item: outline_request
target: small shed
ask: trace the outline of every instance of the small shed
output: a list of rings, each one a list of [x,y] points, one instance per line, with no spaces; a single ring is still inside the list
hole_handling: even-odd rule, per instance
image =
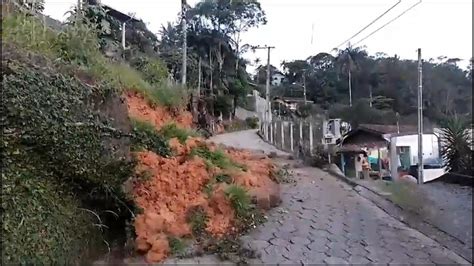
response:
[[[372,171],[371,175],[382,176],[381,170],[385,168],[388,172],[388,149],[389,143],[385,137],[383,132],[365,127],[359,127],[347,133],[339,142],[336,151],[340,159],[340,167],[344,174],[349,177],[357,177],[357,169],[361,169],[361,156],[367,155]]]

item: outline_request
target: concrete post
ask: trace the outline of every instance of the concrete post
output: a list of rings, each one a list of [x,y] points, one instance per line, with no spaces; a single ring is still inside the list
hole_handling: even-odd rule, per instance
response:
[[[390,170],[391,176],[393,181],[397,181],[398,177],[398,161],[396,149],[396,138],[394,137],[390,137]]]
[[[290,127],[290,149],[292,153],[294,150],[294,143],[293,128],[293,124],[291,121],[289,125]]]
[[[270,122],[269,127],[270,125],[269,135],[270,133],[270,143],[274,144],[272,143],[274,143],[273,132],[273,123],[275,122]]]
[[[302,142],[303,136],[303,123],[300,119],[299,124],[299,132],[300,142]]]
[[[285,142],[284,131],[284,121],[280,121],[281,125],[280,127],[281,131],[281,146],[282,150],[285,150],[285,145],[284,147]]]
[[[310,155],[314,154],[313,153],[313,132],[312,123],[309,123],[309,139],[310,151]]]
[[[274,141],[274,143],[277,144],[277,139],[276,137],[277,133],[276,135],[277,129],[277,122],[274,122],[273,125]]]

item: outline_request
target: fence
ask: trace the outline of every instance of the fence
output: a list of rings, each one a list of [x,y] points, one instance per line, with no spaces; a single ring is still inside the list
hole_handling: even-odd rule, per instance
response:
[[[310,119],[293,120],[289,119],[275,118],[271,123],[263,122],[260,126],[260,132],[264,139],[265,140],[281,150],[299,155],[299,157],[311,155],[318,151],[323,147],[322,142],[322,134],[323,118],[318,116]]]

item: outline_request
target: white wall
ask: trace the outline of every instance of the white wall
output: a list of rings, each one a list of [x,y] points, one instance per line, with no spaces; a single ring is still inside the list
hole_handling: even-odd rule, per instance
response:
[[[410,135],[400,136],[396,137],[396,147],[405,146],[410,146],[410,154],[411,158],[410,159],[411,165],[416,165],[418,162],[418,135]],[[423,134],[423,156],[424,160],[431,158],[439,158],[438,139],[435,134]]]

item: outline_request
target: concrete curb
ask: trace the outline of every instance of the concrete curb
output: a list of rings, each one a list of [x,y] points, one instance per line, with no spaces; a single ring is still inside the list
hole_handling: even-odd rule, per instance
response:
[[[468,264],[472,264],[472,250],[467,249],[466,245],[456,238],[425,220],[419,215],[408,211],[398,204],[370,188],[356,182],[345,176],[335,172],[328,168],[323,170],[349,185],[360,195],[373,203],[389,215],[421,233],[438,243],[458,256],[458,261],[461,260]]]
[[[334,171],[329,168],[322,169],[327,172],[333,176],[345,182],[354,188],[357,186],[359,186],[359,184],[349,178]]]

